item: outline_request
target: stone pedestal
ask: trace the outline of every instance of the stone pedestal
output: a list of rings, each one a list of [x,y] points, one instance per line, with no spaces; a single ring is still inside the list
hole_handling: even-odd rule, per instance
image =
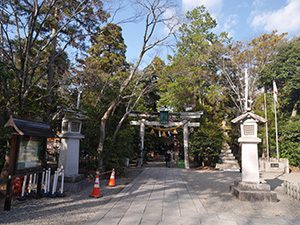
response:
[[[59,162],[58,167],[60,168],[64,168],[65,172],[64,186],[64,190],[67,191],[77,192],[84,189],[85,188],[87,184],[87,180],[85,178],[83,174],[78,174],[79,166],[79,145],[80,139],[84,137],[83,135],[79,134],[74,134],[66,133],[60,135],[61,139],[61,144]]]
[[[86,188],[88,182],[84,175],[82,174],[76,174],[78,175],[69,176],[65,176],[64,181],[64,191],[77,192],[78,192]],[[60,186],[60,185],[61,184],[57,185]]]
[[[64,134],[64,133],[59,135],[61,139],[61,143],[59,161],[58,166],[59,168],[63,167],[65,171],[65,176],[71,176],[78,175],[79,161],[79,149],[80,139],[85,137],[83,135],[79,134],[72,134],[68,133]]]
[[[245,201],[249,201],[253,202],[260,201],[277,202],[277,196],[276,192],[272,191],[271,192],[270,185],[266,184],[252,184],[243,182],[239,182],[235,181],[234,185],[230,186],[230,192],[240,200]]]

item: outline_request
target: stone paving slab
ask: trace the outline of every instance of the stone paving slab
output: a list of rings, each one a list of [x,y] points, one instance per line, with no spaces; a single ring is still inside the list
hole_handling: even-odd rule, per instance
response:
[[[99,211],[95,213],[94,217],[85,224],[91,225],[93,224],[128,225],[126,224],[135,225],[135,224],[144,225],[150,224],[159,225],[165,224],[172,225],[199,225],[211,224],[216,225],[220,224],[225,225],[256,225],[260,224],[267,225],[295,225],[300,224],[300,218],[294,218],[270,216],[266,217],[255,215],[237,215],[230,213],[209,213],[205,208],[197,194],[187,180],[185,176],[186,171],[178,168],[172,168],[155,167],[151,168],[147,168],[114,198]]]

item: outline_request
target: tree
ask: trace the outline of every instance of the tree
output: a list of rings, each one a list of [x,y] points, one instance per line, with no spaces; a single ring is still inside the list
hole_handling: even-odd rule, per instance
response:
[[[117,134],[121,127],[125,119],[134,109],[139,108],[143,111],[152,111],[152,112],[157,110],[157,102],[160,97],[157,92],[159,86],[157,82],[160,76],[163,72],[165,68],[165,64],[159,57],[155,57],[151,63],[142,71],[137,73],[137,79],[133,82],[130,95],[125,99],[127,99],[125,112],[119,122],[115,130],[114,135],[114,140]]]
[[[174,56],[170,57],[171,65],[167,66],[164,74],[160,80],[161,84],[160,90],[161,94],[161,98],[159,101],[159,106],[165,106],[170,107],[175,111],[191,111],[204,110],[204,116],[201,120],[201,128],[195,130],[190,137],[191,149],[190,154],[195,157],[195,162],[200,164],[205,163],[211,165],[215,162],[223,141],[221,126],[222,121],[231,108],[232,104],[226,95],[226,90],[223,86],[224,81],[219,72],[218,62],[224,51],[223,47],[230,43],[230,40],[225,32],[217,34],[212,31],[218,25],[203,5],[194,9],[186,14],[187,22],[180,27],[180,36]]]
[[[122,81],[116,97],[111,101],[101,119],[100,132],[100,137],[99,144],[97,150],[99,156],[99,160],[98,169],[101,170],[103,169],[103,160],[102,153],[104,148],[104,144],[106,137],[106,123],[109,117],[115,108],[116,108],[129,85],[134,79],[139,66],[144,56],[148,51],[161,44],[171,35],[174,29],[175,25],[167,22],[174,19],[174,16],[168,17],[164,14],[170,7],[174,7],[168,1],[162,0],[155,0],[151,1],[142,1],[144,2],[136,1],[137,6],[141,7],[143,11],[146,10],[147,12],[145,16],[145,28],[144,32],[142,48],[139,54],[137,61],[131,70],[128,77],[127,77]],[[156,39],[153,37],[157,27],[161,24],[166,25],[168,29],[168,31],[163,37]]]
[[[130,67],[129,63],[127,63],[125,54],[127,48],[124,42],[122,35],[122,28],[116,24],[108,23],[104,28],[99,29],[96,35],[91,36],[91,40],[92,46],[87,52],[89,53],[89,57],[86,57],[85,62],[85,68],[84,72],[86,76],[85,80],[89,85],[89,89],[97,94],[95,105],[96,106],[101,102],[101,98],[103,98],[107,87],[109,86],[111,90],[115,93],[113,95],[114,97],[117,93],[121,83],[128,75],[128,71]]]
[[[207,93],[204,92],[206,87],[208,87],[219,82],[220,80],[217,73],[216,61],[218,60],[218,46],[229,42],[229,40],[224,32],[219,35],[215,34],[212,30],[216,27],[217,23],[210,15],[204,6],[195,8],[195,9],[186,13],[187,22],[180,27],[180,39],[177,44],[177,49],[173,57],[170,57],[172,64],[167,67],[166,75],[161,79],[163,83],[160,90],[162,94],[159,104],[161,106],[172,106],[176,110],[184,111],[188,108],[199,109],[199,107],[205,105]]]
[[[300,78],[300,72],[299,68],[300,64],[299,56],[300,52],[300,37],[296,37],[282,43],[277,50],[276,55],[273,61],[269,65],[268,69],[262,74],[262,78],[265,82],[266,86],[269,90],[272,89],[272,81],[275,80],[279,90],[280,90],[280,95],[283,98],[279,98],[281,111],[285,114],[284,115],[293,117],[297,115],[299,109],[300,85],[299,86]]]
[[[277,53],[277,48],[283,40],[286,33],[279,35],[275,33],[278,31],[274,31],[270,34],[264,34],[252,40],[248,43],[244,44],[241,42],[237,42],[231,45],[228,45],[227,51],[225,51],[220,65],[220,69],[227,81],[226,86],[230,94],[230,95],[240,114],[245,110],[245,77],[244,73],[246,68],[248,71],[248,89],[249,99],[253,102],[257,97],[259,88],[267,86],[265,80],[261,78],[261,74],[267,69]]]
[[[1,5],[1,41],[0,45],[1,59],[5,64],[4,70],[9,76],[5,77],[1,77],[1,86],[7,103],[7,107],[10,115],[14,112],[21,112],[27,104],[40,101],[47,97],[50,97],[54,87],[54,65],[57,59],[63,55],[63,53],[68,46],[72,46],[78,48],[83,45],[85,36],[90,33],[106,19],[106,15],[102,8],[102,2],[80,1],[44,0],[40,1],[36,0],[27,1],[23,0],[19,1],[7,0],[6,3]],[[29,98],[33,93],[37,95],[29,100]],[[35,89],[44,90],[37,93]],[[47,102],[52,102],[51,97]],[[48,85],[44,85],[48,81]]]

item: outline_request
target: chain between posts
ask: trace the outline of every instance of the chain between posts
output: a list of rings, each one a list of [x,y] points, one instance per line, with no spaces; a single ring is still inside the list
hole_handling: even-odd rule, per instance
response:
[[[96,174],[98,175],[102,175],[112,172],[114,170],[109,170],[111,171],[105,171],[107,172],[99,173],[97,170]]]

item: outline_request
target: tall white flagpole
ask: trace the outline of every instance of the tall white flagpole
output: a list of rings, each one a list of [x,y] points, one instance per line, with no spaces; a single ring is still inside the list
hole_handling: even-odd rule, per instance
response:
[[[245,70],[245,112],[247,112],[248,108],[248,72],[246,68]]]
[[[267,114],[267,110],[266,97],[266,93],[264,93],[264,97],[265,113],[265,118],[267,122],[265,123],[266,127],[266,141],[267,155],[267,159],[268,163],[270,161],[269,156],[269,149],[268,134],[268,125]]]
[[[279,154],[278,139],[278,134],[277,119],[276,103],[277,101],[277,87],[275,81],[273,81],[273,88],[274,104],[275,119],[275,123],[276,139],[276,147],[277,159],[279,163]]]

